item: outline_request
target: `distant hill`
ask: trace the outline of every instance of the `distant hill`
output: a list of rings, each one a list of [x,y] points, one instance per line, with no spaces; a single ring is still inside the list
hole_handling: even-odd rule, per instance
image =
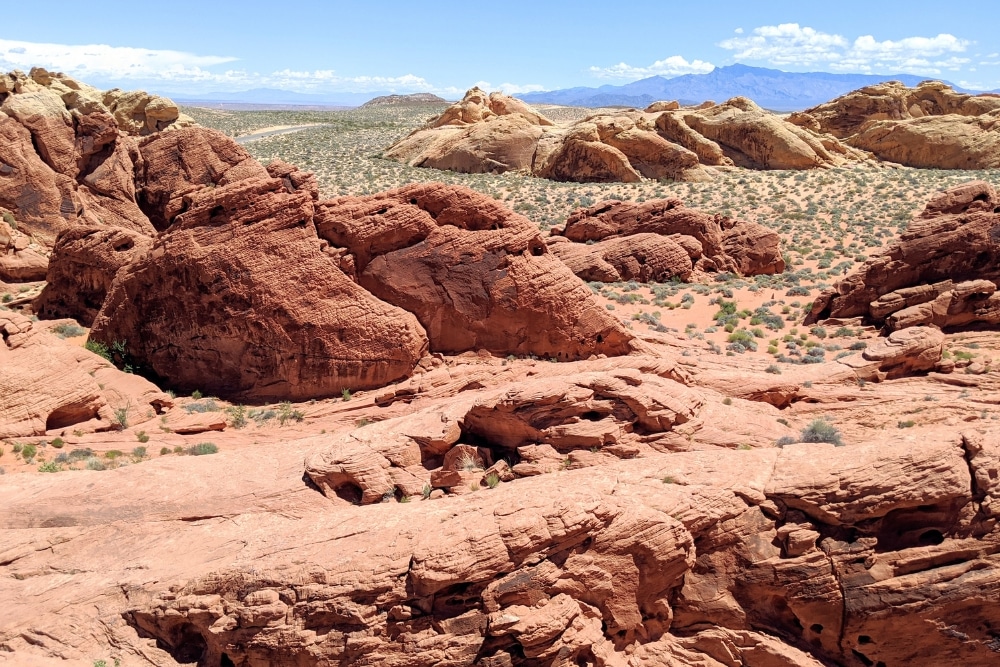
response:
[[[415,106],[440,105],[446,105],[450,103],[446,100],[436,95],[428,93],[415,93],[406,95],[389,95],[377,97],[366,102],[362,106],[361,108],[394,106],[398,107]]]
[[[656,76],[619,86],[605,85],[597,88],[581,87],[546,92],[530,93],[516,96],[529,103],[541,103],[588,107],[611,106],[628,106],[642,108],[657,100],[676,100],[683,104],[697,104],[707,100],[721,102],[736,96],[748,97],[762,107],[777,111],[791,111],[804,109],[830,100],[853,90],[885,81],[898,80],[909,86],[913,86],[928,78],[905,74],[885,75],[837,74],[821,72],[796,73],[736,64],[717,68],[706,74],[692,74],[671,78]]]

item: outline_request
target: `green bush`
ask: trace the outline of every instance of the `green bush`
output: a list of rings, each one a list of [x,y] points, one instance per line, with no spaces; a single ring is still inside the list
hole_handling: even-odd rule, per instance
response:
[[[149,441],[150,437],[144,431],[140,431],[136,433],[137,441],[141,443],[145,443]]]
[[[62,338],[68,338],[77,337],[85,334],[86,330],[72,323],[63,323],[54,327],[51,331],[59,337]]]
[[[57,437],[50,441],[50,445],[55,448],[58,449],[62,448],[65,444],[64,440],[60,437]]]
[[[202,442],[204,443],[199,443],[193,446],[188,449],[188,455],[196,456],[213,454],[218,452],[218,448],[214,443],[208,442]]]
[[[22,457],[25,461],[30,461],[34,458],[37,453],[37,449],[36,445],[32,444],[26,444],[22,446],[20,453]]]
[[[111,353],[106,345],[98,341],[88,339],[85,344],[85,348],[89,351],[101,357],[110,362],[112,361]]]
[[[827,443],[839,446],[843,445],[839,431],[832,425],[821,418],[815,420],[801,432],[801,442],[812,443]]]

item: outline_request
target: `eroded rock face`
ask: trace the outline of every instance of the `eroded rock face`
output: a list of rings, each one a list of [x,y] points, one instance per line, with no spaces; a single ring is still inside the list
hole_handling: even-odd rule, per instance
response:
[[[119,273],[95,322],[91,336],[104,341],[125,341],[134,362],[181,388],[258,399],[303,398],[336,394],[343,390],[376,387],[407,376],[428,347],[423,329],[410,314],[377,300],[345,276],[320,251],[312,220],[314,201],[309,190],[289,190],[282,180],[265,177],[238,181],[215,188],[202,188],[184,213],[174,218],[170,231],[160,236],[151,250]]]
[[[898,82],[888,82],[860,89],[800,114],[793,114],[792,122],[832,134],[854,147],[874,153],[881,159],[914,167],[956,169],[987,169],[1000,167],[1000,98],[957,93],[941,82],[929,81],[911,89]]]
[[[1000,591],[1000,543],[992,510],[972,481],[996,468],[981,438],[940,431],[920,447],[892,440],[839,448],[817,443],[746,452],[702,451],[538,476],[450,501],[345,509],[370,519],[328,525],[336,549],[305,549],[310,557],[291,566],[289,552],[211,573],[132,606],[125,619],[180,658],[243,664],[331,660],[343,664],[560,664],[560,657],[585,665],[726,665],[730,664],[803,665],[868,663],[934,665],[960,658],[970,665],[988,665],[996,654],[990,629],[1000,618],[993,600]],[[361,448],[380,441],[360,436]],[[446,438],[447,424],[435,433]]]
[[[108,430],[117,426],[115,411],[125,409],[127,418],[136,423],[148,411],[158,412],[172,404],[171,399],[149,382],[137,376],[123,373],[100,357],[80,347],[69,344],[48,333],[24,316],[4,309],[0,317],[0,438],[34,436],[71,429]]]
[[[995,291],[1000,276],[1000,198],[990,184],[978,180],[943,192],[930,201],[898,241],[868,260],[857,270],[817,298],[806,321],[810,323],[831,317],[849,317],[862,316],[891,330],[920,325],[932,325],[943,328],[980,323],[1000,323],[1000,298]]]
[[[756,223],[735,220],[685,207],[681,200],[673,198],[640,203],[608,201],[572,212],[563,228],[554,229],[548,247],[579,276],[587,280],[614,282],[625,280],[663,281],[675,277],[685,280],[695,271],[730,271],[744,275],[781,273],[785,267],[778,234]]]
[[[57,239],[48,262],[45,288],[33,303],[33,310],[41,317],[47,319],[73,318],[85,326],[90,326],[98,313],[118,271],[146,253],[153,245],[153,239],[143,234],[120,228],[93,227],[82,226],[71,228],[61,233]]]
[[[703,181],[715,176],[711,166],[741,166],[758,169],[810,169],[866,160],[867,156],[832,137],[795,125],[765,111],[746,98],[735,98],[721,105],[710,104],[681,109],[676,103],[656,103],[642,112],[635,109],[600,113],[570,124],[555,124],[517,99],[495,93],[488,96],[476,87],[440,116],[387,149],[386,156],[413,165],[471,173],[498,173],[515,170],[558,181],[591,182],[635,182],[643,178]]]
[[[3,77],[0,93],[0,206],[10,210],[23,230],[49,247],[61,231],[77,225],[106,225],[151,234],[154,230],[137,204],[134,173],[141,162],[136,136],[193,125],[193,121],[180,114],[171,101],[142,93],[113,92],[106,94],[63,75],[35,68],[29,77],[18,70]]]
[[[412,185],[384,193],[363,197],[347,197],[319,203],[315,224],[320,236],[350,254],[339,259],[360,285],[377,297],[414,314],[426,330],[432,351],[451,353],[481,349],[500,354],[528,354],[563,360],[585,358],[593,354],[619,355],[629,352],[631,336],[594,301],[589,290],[549,253],[534,224],[495,201],[466,188],[433,183]]]

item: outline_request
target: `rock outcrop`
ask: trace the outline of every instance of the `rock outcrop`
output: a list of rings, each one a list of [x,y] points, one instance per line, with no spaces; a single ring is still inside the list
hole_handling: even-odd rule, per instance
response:
[[[688,208],[678,198],[640,202],[607,201],[574,211],[563,227],[553,229],[548,244],[553,253],[567,264],[575,274],[586,280],[613,282],[628,280],[665,281],[675,277],[686,281],[694,271],[705,272],[731,271],[743,275],[782,273],[785,267],[778,234],[756,223],[741,221]]]
[[[22,282],[44,280],[49,260],[40,252],[42,250],[31,238],[17,230],[16,220],[11,212],[0,209],[0,281],[13,282]]]
[[[378,300],[354,283],[322,253],[313,223],[314,191],[290,188],[284,179],[270,177],[263,168],[253,163],[260,176],[228,181],[215,187],[196,186],[184,200],[183,212],[168,220],[170,229],[159,236],[151,249],[119,272],[94,323],[92,337],[106,342],[123,341],[134,364],[180,388],[251,399],[306,398],[339,394],[343,389],[370,389],[408,376],[428,348],[424,330],[411,314]],[[211,145],[221,134],[200,130],[180,130],[181,141]],[[164,164],[165,181],[175,177],[176,158],[153,164]],[[151,182],[162,181],[156,172],[146,171]]]
[[[108,430],[120,427],[122,421],[140,422],[172,405],[172,400],[148,381],[134,375],[124,373],[94,353],[60,340],[24,316],[8,310],[0,311],[0,438],[37,436],[69,430]]]
[[[35,68],[29,76],[17,71],[0,77],[0,206],[10,210],[22,230],[50,247],[60,231],[80,224],[120,227],[148,234],[155,231],[137,204],[134,173],[141,164],[137,138],[141,136],[192,125],[193,121],[179,113],[171,101],[144,93],[102,92],[63,75]]]
[[[939,81],[926,81],[912,89],[898,82],[888,82],[860,89],[791,117],[791,121],[803,127],[830,134],[859,149],[871,152],[883,160],[919,168],[970,169],[988,169],[1000,167],[1000,97],[957,93]]]
[[[533,355],[564,360],[580,359],[595,354],[619,355],[629,352],[631,338],[618,321],[600,308],[586,287],[549,252],[534,224],[492,199],[465,188],[432,183],[413,185],[367,197],[347,197],[319,203],[316,218],[317,233],[335,248],[343,249],[337,261],[359,284],[380,299],[414,314],[427,332],[432,352],[453,353],[482,349],[499,354]]]
[[[919,325],[932,325],[942,328],[963,326],[976,323],[1000,324],[1000,295],[996,291],[1000,274],[1000,197],[989,183],[975,181],[953,188],[934,197],[898,241],[872,257],[858,269],[816,299],[806,322],[811,323],[824,319],[861,316],[890,330]]]
[[[460,494],[490,486],[490,474],[496,475],[493,486],[506,474],[509,480],[575,468],[605,465],[616,460],[693,448],[692,439],[702,440],[717,419],[735,424],[728,442],[707,437],[718,446],[767,446],[787,433],[768,406],[746,404],[738,408],[725,405],[718,395],[708,396],[671,379],[645,374],[633,367],[552,376],[515,382],[491,391],[455,397],[411,415],[366,426],[327,444],[306,460],[306,474],[328,497],[366,505],[403,496],[416,497],[434,488]]]
[[[487,95],[476,87],[438,117],[387,149],[386,156],[412,165],[470,173],[500,173],[514,170],[557,181],[594,182],[634,182],[643,178],[702,181],[713,178],[712,166],[740,166],[757,169],[806,169],[833,166],[867,159],[866,155],[830,137],[799,127],[763,110],[746,98],[735,98],[723,104],[681,109],[676,103],[652,105],[644,111],[628,110],[600,113],[569,124],[555,124],[517,99],[497,93]]]
[[[67,229],[58,236],[47,264],[46,287],[31,305],[35,313],[45,319],[73,318],[85,326],[90,326],[100,310],[118,271],[146,253],[153,245],[153,239],[140,233],[121,228],[79,226]]]

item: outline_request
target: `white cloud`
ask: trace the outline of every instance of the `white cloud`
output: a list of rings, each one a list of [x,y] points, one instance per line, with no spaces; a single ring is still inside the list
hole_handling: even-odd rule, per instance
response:
[[[6,70],[17,69],[27,70],[34,66],[39,66],[73,75],[125,80],[149,78],[162,78],[171,79],[188,78],[199,79],[210,75],[204,68],[237,61],[236,57],[220,56],[202,56],[180,51],[108,46],[100,44],[82,45],[70,45],[28,42],[0,39],[0,69]]]
[[[411,74],[396,76],[344,76],[331,69],[313,70],[298,70],[286,69],[264,74],[243,69],[220,70],[219,66],[235,62],[237,58],[229,56],[200,55],[179,51],[103,45],[71,45],[29,42],[0,39],[0,71],[19,69],[26,71],[35,65],[62,72],[96,86],[147,87],[179,94],[216,91],[225,92],[265,87],[308,93],[331,92],[439,92],[437,88],[424,78]],[[505,89],[520,92],[520,87],[504,83]],[[525,89],[540,90],[540,86],[529,86]]]
[[[796,22],[774,26],[764,26],[755,28],[750,36],[730,38],[719,43],[719,47],[736,52],[733,56],[738,60],[765,60],[777,65],[802,64],[810,64],[835,60],[848,42],[842,36],[824,33],[809,27],[800,27]]]
[[[609,67],[601,68],[594,66],[589,68],[590,73],[597,78],[635,80],[658,75],[667,77],[695,73],[709,73],[715,68],[711,63],[696,59],[690,62],[681,56],[675,55],[655,62],[649,66],[643,67],[632,66],[623,62]]]
[[[944,33],[931,37],[908,37],[898,40],[877,41],[873,35],[859,36],[852,41],[842,35],[826,33],[794,23],[754,28],[751,35],[724,40],[717,46],[734,52],[733,56],[737,61],[758,60],[781,66],[824,66],[836,71],[871,73],[878,72],[895,72],[934,75],[949,71],[959,71],[972,60],[954,54],[964,53],[973,42]]]
[[[739,34],[744,34],[744,29],[741,27],[739,27],[734,30],[734,33]]]

